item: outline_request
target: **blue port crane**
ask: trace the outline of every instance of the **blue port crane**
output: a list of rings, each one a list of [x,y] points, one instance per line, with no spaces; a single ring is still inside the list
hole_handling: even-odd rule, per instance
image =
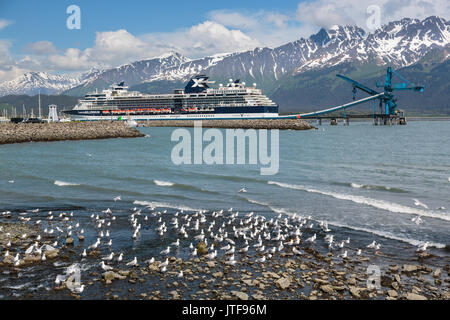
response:
[[[385,78],[384,84],[376,83],[376,88],[383,88],[383,92],[376,91],[354,80],[342,75],[338,74],[336,76],[352,84],[353,101],[342,105],[322,110],[301,114],[294,116],[284,116],[284,118],[314,118],[326,114],[341,110],[347,111],[345,109],[370,101],[379,100],[380,114],[386,117],[396,114],[397,100],[392,92],[399,90],[411,90],[419,92],[423,92],[425,86],[416,85],[403,77],[397,72],[388,66]],[[357,89],[358,89],[370,95],[369,96],[358,100],[356,98]],[[395,75],[405,82],[393,83],[393,76]]]
[[[394,96],[393,91],[398,90],[411,90],[419,92],[423,92],[424,86],[414,84],[402,76],[397,72],[390,67],[388,67],[387,70],[384,85],[377,82],[376,87],[384,89],[383,95],[378,97],[380,104],[380,109],[383,109],[382,106],[385,105],[384,109],[380,113],[387,116],[395,114],[396,109],[397,105],[396,102],[397,100]],[[376,96],[380,93],[367,87],[361,84],[356,81],[342,75],[338,74],[336,76],[349,82],[352,83],[353,89],[353,100],[355,100],[357,88],[367,93],[372,96]],[[399,83],[392,83],[393,75],[397,76],[405,82]]]

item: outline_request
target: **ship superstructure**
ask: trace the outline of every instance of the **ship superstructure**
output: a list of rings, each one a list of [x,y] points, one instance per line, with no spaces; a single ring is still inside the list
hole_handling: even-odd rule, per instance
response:
[[[213,88],[208,85],[213,83],[206,75],[197,75],[188,82],[184,90],[176,89],[172,94],[145,94],[135,91],[129,91],[124,82],[111,86],[110,89],[88,93],[72,110],[64,111],[73,120],[126,120],[130,118],[137,120],[186,120],[209,119],[247,119],[270,118],[278,117],[278,106],[266,96],[262,94],[262,90],[256,87],[256,83],[249,87],[239,80],[230,80],[228,84]]]

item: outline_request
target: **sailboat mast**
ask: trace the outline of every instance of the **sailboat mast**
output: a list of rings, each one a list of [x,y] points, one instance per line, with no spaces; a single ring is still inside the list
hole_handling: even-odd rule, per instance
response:
[[[41,102],[40,95],[40,91],[39,89],[38,102],[38,108],[39,118],[41,118]]]

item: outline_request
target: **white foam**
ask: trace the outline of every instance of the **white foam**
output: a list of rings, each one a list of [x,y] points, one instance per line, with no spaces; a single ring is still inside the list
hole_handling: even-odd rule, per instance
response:
[[[169,187],[174,185],[175,183],[167,181],[153,180],[154,183],[159,186],[169,186]]]
[[[362,188],[363,188],[363,185],[355,183],[352,183],[350,184],[352,188],[359,188],[357,189]]]
[[[54,184],[58,186],[76,186],[81,185],[76,183],[66,182],[57,180],[53,182],[55,183]]]
[[[12,286],[5,286],[3,287],[11,289],[15,290],[19,290],[27,287],[31,285],[31,282],[27,283],[25,283],[20,285]]]
[[[328,224],[331,225],[338,227],[346,228],[358,231],[362,231],[364,232],[373,234],[382,237],[399,241],[405,242],[415,246],[420,246],[426,243],[425,241],[422,241],[414,239],[396,236],[391,233],[382,231],[369,229],[361,227],[349,226],[350,225],[341,224],[337,222],[329,222],[328,220]],[[444,244],[432,242],[428,242],[429,246],[429,247],[444,248],[447,246]]]
[[[159,207],[170,208],[187,211],[199,211],[202,209],[196,209],[186,206],[160,202],[150,201],[141,201],[137,200],[133,202],[135,203],[133,204],[145,206],[150,206],[155,208]]]
[[[410,207],[396,203],[359,196],[348,194],[342,194],[333,192],[307,188],[303,186],[299,185],[295,185],[271,181],[268,181],[268,184],[271,184],[286,188],[298,190],[330,196],[340,200],[344,200],[351,201],[355,203],[362,204],[374,207],[380,209],[396,213],[400,213],[414,215],[418,215],[448,221],[450,221],[450,216],[446,214],[439,213],[429,210],[424,210]]]
[[[427,243],[424,241],[403,237],[396,236],[391,233],[382,231],[369,229],[361,227],[352,226],[335,222],[327,221],[328,225],[338,227],[351,229],[352,230],[361,231],[379,236],[385,238],[399,241],[403,242],[408,243],[414,246],[419,246]],[[249,202],[254,203],[261,205],[266,206],[276,213],[281,214],[292,215],[296,214],[299,217],[299,212],[293,212],[283,208],[275,208],[269,204],[250,199],[247,199]],[[446,246],[445,244],[432,242],[428,242],[429,247],[441,248],[445,248]],[[314,221],[319,221],[318,219]]]

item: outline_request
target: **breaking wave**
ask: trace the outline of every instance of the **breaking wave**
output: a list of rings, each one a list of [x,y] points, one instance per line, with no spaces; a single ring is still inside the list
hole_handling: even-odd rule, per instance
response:
[[[382,237],[387,239],[400,241],[403,242],[408,243],[414,246],[419,246],[425,244],[426,241],[397,236],[391,233],[383,231],[370,229],[361,227],[352,226],[336,222],[327,221],[328,225],[337,227],[341,228],[345,228],[357,231],[361,231],[367,233]],[[274,212],[278,214],[282,214],[291,215],[295,214],[303,216],[297,212],[293,212],[283,208],[276,208],[267,203],[247,198],[248,202],[268,207]],[[428,242],[429,247],[434,247],[440,249],[447,247],[445,244],[432,242]],[[314,219],[316,221],[320,220]]]
[[[360,204],[371,206],[380,209],[396,213],[400,213],[414,215],[418,215],[441,220],[450,221],[450,216],[445,214],[438,213],[428,210],[424,210],[410,207],[396,203],[359,196],[348,194],[344,194],[333,192],[320,190],[309,188],[299,185],[294,185],[290,184],[271,181],[268,181],[268,184],[276,185],[280,187],[298,190],[330,196],[340,200],[345,200]]]
[[[169,187],[174,185],[176,183],[165,181],[157,180],[153,180],[153,181],[156,185],[161,186]]]
[[[182,205],[179,205],[161,202],[151,201],[141,201],[137,200],[133,202],[133,204],[138,205],[146,206],[150,206],[155,208],[159,207],[160,208],[169,208],[187,211],[198,211],[202,209],[197,209]]]
[[[76,183],[66,182],[57,180],[53,182],[55,183],[54,184],[58,186],[77,186],[81,185]]]

